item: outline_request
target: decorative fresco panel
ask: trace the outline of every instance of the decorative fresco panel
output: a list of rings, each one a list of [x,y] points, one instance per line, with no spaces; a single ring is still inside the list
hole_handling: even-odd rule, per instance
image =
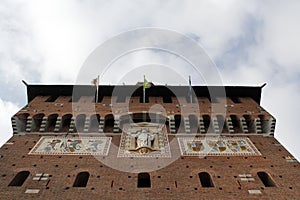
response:
[[[29,154],[42,155],[108,155],[109,148],[111,143],[111,137],[74,137],[52,136],[43,136],[29,153]]]
[[[186,156],[257,156],[261,155],[260,153],[254,145],[249,138],[243,137],[206,137],[200,138],[186,137],[182,137],[177,139],[180,147],[181,155]]]

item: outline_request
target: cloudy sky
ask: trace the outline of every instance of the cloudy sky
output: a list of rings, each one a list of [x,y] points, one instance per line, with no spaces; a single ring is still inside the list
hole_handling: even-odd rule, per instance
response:
[[[261,85],[266,82],[267,86],[263,89],[262,104],[277,120],[275,137],[300,161],[300,155],[297,114],[300,109],[300,43],[300,1],[294,0],[263,1],[259,0],[245,1],[238,0],[186,1],[173,0],[151,1],[126,0],[114,1],[86,1],[82,0],[72,1],[42,1],[2,0],[0,6],[0,119],[1,135],[0,144],[4,143],[11,135],[10,117],[26,104],[26,94],[25,87],[21,82],[22,78],[30,83],[65,83],[74,84],[83,63],[92,51],[108,39],[122,32],[144,27],[157,27],[177,31],[192,38],[201,45],[216,64],[220,73],[224,85]],[[156,63],[164,65],[180,65],[180,60],[171,56],[166,60],[160,59],[156,52],[145,51],[128,56],[123,63],[123,69],[134,66],[138,63],[144,63],[155,58]]]

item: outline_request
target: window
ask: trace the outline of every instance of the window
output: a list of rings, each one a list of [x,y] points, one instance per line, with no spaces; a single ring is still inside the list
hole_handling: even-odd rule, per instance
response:
[[[149,173],[139,173],[138,176],[138,183],[137,187],[140,188],[150,188],[151,186],[151,182]]]
[[[258,172],[257,174],[258,176],[265,186],[266,187],[275,187],[275,184],[271,177],[266,173],[264,172]]]
[[[241,103],[240,99],[236,96],[233,96],[229,98],[231,99],[233,103]]]
[[[75,181],[74,182],[73,187],[86,187],[90,174],[87,172],[80,172],[76,177]]]
[[[170,96],[165,95],[167,96],[163,96],[163,103],[172,103],[172,97]]]
[[[20,172],[19,172],[9,184],[8,186],[20,186],[18,187],[22,186],[25,181],[29,175],[31,173],[28,171],[22,171]]]
[[[45,102],[55,102],[55,100],[60,96],[56,95],[54,95],[50,96],[49,98],[47,98]]]
[[[202,172],[198,174],[200,180],[201,186],[206,188],[207,187],[214,187],[214,185],[211,178],[210,174],[206,172]]]

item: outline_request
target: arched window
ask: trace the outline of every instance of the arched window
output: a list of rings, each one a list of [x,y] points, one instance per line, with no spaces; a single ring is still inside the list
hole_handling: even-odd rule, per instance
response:
[[[73,187],[86,187],[90,174],[87,172],[81,172],[79,173],[78,173],[74,182]]]
[[[270,176],[271,175],[266,174],[268,173],[262,172],[258,172],[257,174],[260,179],[265,186],[266,187],[274,187],[276,186],[274,182]]]
[[[151,187],[151,182],[149,173],[139,173],[138,176],[138,183],[137,187],[140,188],[147,188]]]
[[[214,187],[214,186],[213,182],[209,173],[205,172],[202,172],[198,174],[200,181],[202,187]]]
[[[28,171],[22,171],[18,173],[17,173],[13,180],[10,182],[8,186],[20,186],[18,187],[22,186],[25,181],[29,175],[31,173]]]

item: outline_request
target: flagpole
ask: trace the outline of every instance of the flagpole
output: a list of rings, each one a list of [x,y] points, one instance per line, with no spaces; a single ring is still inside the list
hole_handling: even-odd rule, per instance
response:
[[[99,89],[99,74],[97,78],[96,92],[96,96],[95,103],[99,102],[98,101]]]
[[[143,89],[143,103],[145,103],[145,74],[144,76]]]
[[[189,91],[190,99],[190,103],[192,103],[192,91],[191,80],[191,76],[189,76]]]

